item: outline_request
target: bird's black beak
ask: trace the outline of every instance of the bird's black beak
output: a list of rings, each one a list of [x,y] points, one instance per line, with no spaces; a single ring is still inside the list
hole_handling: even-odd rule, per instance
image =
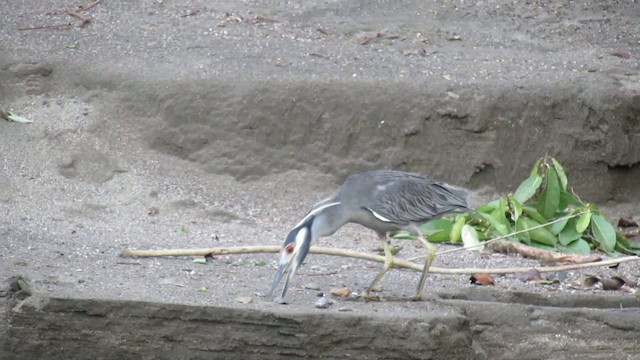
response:
[[[284,303],[283,299],[288,289],[289,284],[294,277],[297,269],[302,263],[306,257],[310,249],[311,239],[310,228],[304,225],[291,231],[284,243],[280,255],[279,266],[272,283],[271,295],[274,295],[280,282],[286,273],[288,273],[280,296],[276,298],[276,302]]]

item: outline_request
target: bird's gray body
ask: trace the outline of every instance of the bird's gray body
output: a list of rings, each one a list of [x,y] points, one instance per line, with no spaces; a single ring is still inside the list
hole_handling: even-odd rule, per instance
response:
[[[326,199],[316,205],[314,210],[326,204],[339,203],[338,205],[326,208],[321,212],[317,214],[313,229],[319,237],[331,235],[346,223],[350,222],[359,224],[380,233],[401,230],[407,230],[414,225],[423,223],[451,211],[467,209],[466,190],[454,187],[450,185],[432,180],[419,174],[390,170],[380,170],[356,174],[349,177],[344,183],[334,197]]]
[[[295,271],[305,258],[311,243],[315,239],[333,234],[346,223],[356,223],[375,231],[383,242],[386,257],[385,268],[376,278],[367,291],[366,296],[394,262],[390,252],[387,235],[392,231],[406,230],[424,241],[428,255],[416,298],[420,298],[427,273],[436,251],[422,238],[418,225],[452,211],[469,209],[466,200],[467,194],[466,190],[433,180],[418,174],[389,170],[378,170],[351,175],[343,184],[336,195],[320,202],[292,229],[283,245],[280,256],[280,266],[272,286],[272,293],[285,272],[290,272],[281,295],[280,301],[286,292],[289,281],[294,275]]]

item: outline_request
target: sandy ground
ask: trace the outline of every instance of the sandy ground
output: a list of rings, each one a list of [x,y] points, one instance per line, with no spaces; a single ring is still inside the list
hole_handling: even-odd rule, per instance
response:
[[[279,2],[167,1],[105,1],[86,12],[92,23],[69,29],[18,30],[42,25],[78,23],[64,12],[61,2],[6,1],[0,7],[5,20],[0,28],[0,106],[34,120],[33,125],[0,122],[0,275],[26,275],[37,293],[66,298],[137,300],[282,312],[268,295],[276,261],[276,254],[221,256],[206,265],[194,263],[191,258],[126,259],[118,256],[124,249],[189,248],[280,244],[293,224],[317,201],[331,194],[348,173],[373,168],[413,169],[470,188],[474,205],[513,190],[537,158],[548,151],[566,163],[575,187],[602,206],[610,219],[640,215],[638,111],[640,107],[638,5],[631,1],[608,5],[583,5],[575,3],[512,5],[489,1],[474,6],[464,2]],[[419,317],[438,309],[434,302],[405,302],[414,292],[420,274],[393,269],[382,282],[380,296],[394,301],[371,303],[336,299],[329,309],[314,308],[318,293],[345,286],[357,293],[365,289],[381,266],[358,260],[310,255],[289,294],[288,313],[337,313]],[[568,307],[579,296],[594,294],[610,301],[636,299],[634,294],[581,289],[579,284],[586,274],[615,275],[638,280],[640,265],[627,262],[616,269],[593,269],[548,275],[562,280],[556,287],[526,284],[509,277],[499,277],[492,297],[521,292],[560,299]],[[437,258],[435,267],[505,267],[538,265],[518,256],[459,252]],[[374,234],[357,226],[348,226],[317,244],[370,252],[379,245]],[[473,299],[474,290],[466,276],[431,275],[427,292],[431,299],[458,293]],[[407,241],[400,256],[411,257],[422,251]],[[252,297],[251,304],[239,304],[237,297]]]

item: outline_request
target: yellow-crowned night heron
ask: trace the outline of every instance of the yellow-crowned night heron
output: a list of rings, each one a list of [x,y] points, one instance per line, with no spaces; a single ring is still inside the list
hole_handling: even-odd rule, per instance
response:
[[[415,297],[418,301],[422,298],[426,277],[435,255],[435,248],[425,240],[419,229],[420,224],[451,211],[468,209],[466,199],[468,191],[416,174],[390,170],[380,170],[356,174],[349,177],[341,187],[338,194],[319,203],[289,232],[280,252],[279,268],[271,286],[273,295],[284,274],[288,273],[283,289],[276,302],[284,303],[283,298],[296,271],[305,258],[314,239],[331,235],[348,222],[359,224],[376,231],[383,244],[386,259],[384,267],[365,292],[364,297],[368,299],[373,288],[393,264],[393,256],[390,250],[388,236],[389,232],[405,230],[422,240],[427,251],[427,257]]]

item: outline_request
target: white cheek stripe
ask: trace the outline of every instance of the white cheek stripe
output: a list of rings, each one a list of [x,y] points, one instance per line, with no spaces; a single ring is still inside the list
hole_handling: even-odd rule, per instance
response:
[[[368,208],[364,208],[366,209],[372,213],[374,217],[375,217],[380,220],[384,222],[393,222],[389,219],[388,219],[372,210]]]
[[[294,251],[296,253],[298,252],[305,240],[307,236],[308,230],[305,226],[305,228],[301,228],[296,235],[295,243],[296,243]]]
[[[331,203],[323,205],[312,210],[296,225],[293,227],[295,228],[299,227],[301,225],[311,217],[317,214],[323,210],[327,208],[335,206],[340,204],[340,202],[333,202],[335,203]]]

